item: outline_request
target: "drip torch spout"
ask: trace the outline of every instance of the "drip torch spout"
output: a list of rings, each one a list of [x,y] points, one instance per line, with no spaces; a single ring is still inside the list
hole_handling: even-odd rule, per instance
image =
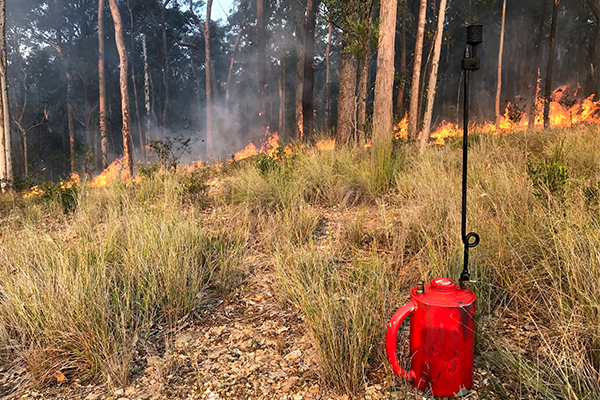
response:
[[[468,267],[469,249],[475,247],[479,244],[480,238],[478,234],[474,232],[467,233],[466,228],[467,206],[467,187],[468,143],[469,113],[469,82],[470,72],[480,69],[480,61],[477,57],[477,46],[483,42],[481,24],[467,26],[467,45],[461,65],[464,72],[464,101],[463,134],[463,159],[462,182],[462,195],[461,236],[464,247],[463,269],[459,281],[462,287],[464,282],[470,281],[470,275]]]

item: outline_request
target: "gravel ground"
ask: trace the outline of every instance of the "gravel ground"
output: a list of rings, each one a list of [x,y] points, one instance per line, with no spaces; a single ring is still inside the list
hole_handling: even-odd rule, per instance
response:
[[[327,389],[320,380],[318,361],[302,316],[294,307],[277,301],[272,292],[273,277],[267,273],[252,278],[232,296],[195,316],[182,320],[175,332],[155,332],[151,338],[138,346],[130,386],[111,390],[106,384],[97,386],[84,386],[57,371],[54,380],[43,389],[33,390],[24,368],[16,367],[0,373],[0,399],[74,399],[97,400],[105,399],[126,400],[167,399],[215,399],[350,400],[348,396],[334,393]],[[395,399],[427,399],[432,398],[391,376],[389,370],[383,364],[365,377],[365,390],[357,396],[360,400]],[[498,395],[497,391],[504,392],[497,378],[476,361],[474,387],[467,399],[496,399],[507,398],[506,394]]]

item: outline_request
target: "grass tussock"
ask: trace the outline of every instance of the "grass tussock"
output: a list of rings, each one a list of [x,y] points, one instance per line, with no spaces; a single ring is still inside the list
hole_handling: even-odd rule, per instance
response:
[[[243,272],[239,266],[244,252],[246,236],[242,221],[235,231],[220,223],[204,224],[196,211],[182,212],[177,177],[173,175],[161,175],[134,186],[114,185],[108,188],[92,190],[83,185],[78,197],[78,208],[72,215],[63,215],[59,229],[53,224],[47,230],[37,203],[31,206],[38,211],[16,215],[18,223],[12,230],[5,230],[0,248],[0,291],[0,331],[6,344],[27,362],[29,368],[40,381],[56,370],[75,371],[84,379],[101,375],[116,385],[125,384],[128,380],[135,343],[145,338],[157,322],[171,325],[215,294],[222,294],[238,283]]]
[[[331,151],[296,150],[292,155],[281,151],[273,157],[264,155],[209,170],[210,180],[161,173],[132,186],[116,185],[95,191],[81,186],[74,211],[34,201],[22,205],[17,198],[8,199],[11,229],[4,230],[0,253],[0,337],[7,352],[17,352],[43,373],[71,366],[118,380],[126,379],[134,342],[143,337],[157,320],[173,323],[212,294],[222,293],[239,282],[246,247],[277,272],[279,295],[300,308],[313,338],[324,381],[341,392],[359,393],[370,373],[384,365],[384,330],[390,316],[406,299],[409,287],[418,279],[439,276],[458,277],[462,268],[460,221],[462,155],[460,138],[450,139],[445,146],[432,146],[421,155],[409,145],[400,144],[379,156],[372,150],[342,148]],[[476,353],[504,380],[498,387],[516,398],[585,399],[600,393],[600,134],[598,126],[580,126],[569,128],[498,135],[474,134],[470,143],[468,229],[481,235],[481,245],[471,250],[471,272],[478,301]],[[214,209],[208,218],[189,197],[189,187],[201,191],[201,205],[212,204]]]

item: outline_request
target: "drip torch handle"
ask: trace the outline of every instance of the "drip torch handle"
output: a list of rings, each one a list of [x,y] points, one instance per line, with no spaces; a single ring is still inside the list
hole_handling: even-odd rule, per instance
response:
[[[406,380],[413,380],[417,377],[413,370],[407,371],[400,366],[397,354],[397,335],[402,322],[410,315],[416,311],[417,305],[412,301],[411,301],[399,309],[398,309],[389,322],[386,334],[386,352],[388,361],[392,367],[394,373],[402,378]]]

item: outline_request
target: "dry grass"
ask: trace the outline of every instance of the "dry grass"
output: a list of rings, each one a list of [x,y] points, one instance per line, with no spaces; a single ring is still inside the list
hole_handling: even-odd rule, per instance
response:
[[[177,175],[159,175],[133,187],[115,186],[100,190],[82,189],[76,212],[65,216],[61,207],[35,203],[12,208],[11,229],[4,230],[0,247],[1,269],[0,335],[7,349],[30,359],[30,366],[41,365],[40,374],[75,365],[93,374],[100,372],[114,380],[126,380],[132,345],[158,320],[173,322],[198,304],[216,287],[224,291],[238,282],[247,246],[278,273],[277,289],[283,299],[291,301],[302,310],[319,356],[324,381],[342,392],[359,393],[369,372],[383,366],[383,333],[390,314],[404,301],[409,288],[420,277],[446,276],[457,279],[462,268],[462,247],[460,235],[460,188],[461,166],[460,137],[443,146],[428,148],[424,155],[402,146],[378,161],[371,158],[369,149],[341,149],[331,153],[306,150],[275,160],[265,156],[226,165],[211,172],[215,183],[206,202],[215,206],[208,219],[182,198]],[[480,234],[482,243],[471,251],[471,269],[478,298],[478,354],[508,382],[515,398],[585,399],[597,397],[600,392],[600,139],[597,125],[519,133],[501,136],[474,134],[471,143],[469,177],[469,229]],[[233,212],[238,217],[217,221]]]
[[[77,211],[70,215],[55,215],[49,210],[48,222],[40,221],[39,211],[17,215],[18,224],[3,231],[3,239],[0,249],[0,276],[2,300],[0,304],[0,332],[13,350],[24,359],[33,375],[42,381],[56,370],[77,371],[81,378],[92,378],[101,374],[115,385],[123,385],[128,381],[134,347],[137,341],[145,339],[150,329],[158,322],[173,326],[177,320],[215,294],[222,294],[238,282],[242,272],[238,266],[243,255],[246,237],[242,220],[236,230],[214,224],[212,232],[207,229],[196,211],[182,212],[176,176],[160,175],[137,186],[126,187],[118,184],[106,189],[90,189],[84,186],[79,195]]]

